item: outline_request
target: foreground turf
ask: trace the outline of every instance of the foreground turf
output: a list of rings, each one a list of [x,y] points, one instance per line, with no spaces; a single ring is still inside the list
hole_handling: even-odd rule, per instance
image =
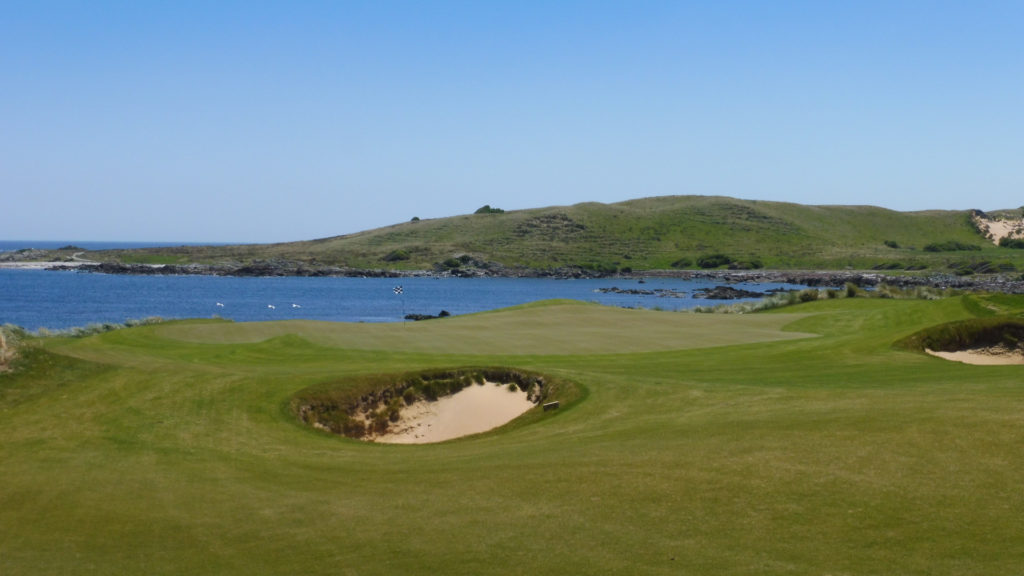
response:
[[[729,317],[631,311],[555,303],[418,325],[176,323],[120,331],[80,340],[46,342],[45,349],[24,354],[22,372],[0,378],[0,574],[586,574],[1011,574],[1024,565],[1022,534],[1024,459],[1024,389],[1021,367],[978,367],[955,364],[891,346],[919,329],[994,309],[1013,314],[1023,309],[1016,300],[891,301],[853,299],[817,302],[773,314]],[[347,375],[478,364],[515,366],[570,378],[586,388],[586,398],[556,416],[472,438],[428,446],[370,445],[319,433],[300,426],[285,409],[294,391]]]

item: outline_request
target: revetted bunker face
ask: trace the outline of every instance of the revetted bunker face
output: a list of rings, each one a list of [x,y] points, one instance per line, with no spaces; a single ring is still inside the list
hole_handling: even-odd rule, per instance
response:
[[[429,370],[395,375],[373,375],[326,383],[302,390],[293,397],[292,410],[301,421],[317,429],[352,438],[373,441],[385,441],[401,427],[409,414],[417,412],[416,407],[447,399],[471,386],[499,386],[508,392],[518,392],[517,397],[507,393],[507,398],[529,403],[524,409],[542,405],[555,406],[578,395],[575,385],[563,380],[530,371],[501,367],[475,368],[477,367]],[[492,428],[505,424],[507,420],[496,423]],[[482,432],[488,428],[469,433]]]
[[[981,347],[998,346],[1006,346],[1012,348],[1024,347],[1024,318],[991,317],[989,318],[977,318],[938,325],[921,330],[902,341],[905,346],[920,350],[926,349],[952,352]]]
[[[995,317],[991,318],[978,318],[938,325],[924,329],[903,340],[899,344],[911,349],[920,350],[944,358],[974,364],[1018,364],[1024,362],[1024,320],[1018,318]]]

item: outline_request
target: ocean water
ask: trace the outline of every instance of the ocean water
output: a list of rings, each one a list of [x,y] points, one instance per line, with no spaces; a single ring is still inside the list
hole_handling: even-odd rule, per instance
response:
[[[720,302],[690,298],[694,289],[715,287],[716,282],[652,279],[641,285],[638,280],[618,279],[572,280],[495,278],[475,279],[445,278],[248,278],[205,276],[136,276],[57,271],[0,269],[0,324],[14,324],[33,331],[43,328],[59,329],[158,316],[166,319],[219,317],[240,321],[263,321],[289,319],[307,319],[353,322],[400,322],[406,313],[437,314],[442,310],[458,315],[495,309],[546,299],[565,298],[623,307],[657,308],[675,310]],[[686,298],[672,298],[649,295],[602,293],[597,290],[611,287],[652,290],[662,288],[685,292]],[[785,284],[737,284],[738,288],[761,291],[777,288],[799,289],[804,286]],[[400,295],[393,289],[400,284],[403,289]]]

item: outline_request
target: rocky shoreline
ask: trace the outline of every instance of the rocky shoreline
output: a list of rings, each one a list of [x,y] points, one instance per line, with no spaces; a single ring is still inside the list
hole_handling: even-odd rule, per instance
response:
[[[75,262],[48,266],[46,270],[71,270],[88,273],[143,275],[202,275],[252,277],[345,277],[390,278],[435,277],[487,278],[610,279],[632,279],[637,280],[663,278],[691,280],[707,280],[729,284],[742,283],[788,283],[823,288],[837,288],[849,283],[862,287],[872,287],[884,284],[905,288],[914,286],[1011,293],[1024,293],[1024,280],[1020,274],[980,274],[965,276],[939,273],[915,275],[890,274],[874,271],[854,271],[730,270],[651,270],[626,273],[609,273],[574,267],[555,268],[542,270],[496,266],[411,271],[320,266],[286,261],[265,261],[246,264],[214,264],[161,265]]]

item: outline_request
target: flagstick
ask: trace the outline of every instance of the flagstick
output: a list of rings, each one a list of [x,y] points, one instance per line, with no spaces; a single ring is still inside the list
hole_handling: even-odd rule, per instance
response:
[[[402,315],[403,323],[404,324],[408,323],[407,322],[405,311],[404,294],[403,286],[399,285],[394,287],[393,291],[395,295],[401,296]]]

